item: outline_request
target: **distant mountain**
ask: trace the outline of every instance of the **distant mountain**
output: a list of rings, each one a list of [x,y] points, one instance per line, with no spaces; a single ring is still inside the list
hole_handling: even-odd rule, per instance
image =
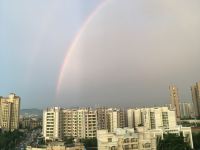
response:
[[[25,116],[42,116],[42,113],[43,111],[39,109],[31,108],[33,109],[21,109],[20,114],[20,115]]]

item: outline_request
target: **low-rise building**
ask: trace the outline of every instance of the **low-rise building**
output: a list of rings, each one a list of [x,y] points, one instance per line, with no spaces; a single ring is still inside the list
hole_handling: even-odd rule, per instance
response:
[[[144,132],[135,132],[135,131],[132,127],[132,129],[127,128],[121,129],[122,128],[117,128],[115,131],[115,132],[110,133],[106,130],[99,130],[97,131],[98,149],[101,150],[122,150],[126,149],[141,150],[156,150],[156,138],[152,136],[151,137],[151,132],[148,131]]]
[[[191,127],[184,127],[180,125],[176,125],[176,126],[169,129],[164,128],[156,129],[148,130],[151,134],[151,136],[153,136],[157,138],[157,137],[161,137],[163,140],[164,134],[175,134],[179,136],[182,134],[184,138],[185,142],[187,142],[191,147],[192,148],[193,148],[193,144],[192,133]],[[142,128],[137,128],[137,132],[142,132],[147,129],[140,127]]]
[[[177,126],[169,129],[162,128],[158,129],[147,130],[145,127],[137,127],[136,130],[128,128],[121,129],[117,128],[114,132],[110,133],[106,130],[99,130],[97,131],[98,149],[103,150],[122,150],[127,149],[140,150],[156,150],[157,140],[159,138],[163,139],[164,135],[170,133],[170,134],[183,135],[185,142],[187,142],[193,149],[193,144],[191,128],[189,127],[188,127]]]
[[[69,146],[64,145],[64,143],[62,142],[51,142],[48,146],[44,146],[40,148],[33,147],[29,146],[25,149],[28,150],[85,150],[84,145],[80,143],[76,143]]]
[[[43,119],[39,118],[26,117],[22,118],[21,117],[20,122],[21,128],[26,129],[24,128],[29,129],[33,129],[39,127],[43,126],[42,125],[42,120]]]

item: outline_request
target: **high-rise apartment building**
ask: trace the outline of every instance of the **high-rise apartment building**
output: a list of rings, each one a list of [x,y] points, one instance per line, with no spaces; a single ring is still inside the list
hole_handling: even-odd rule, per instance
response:
[[[109,132],[113,132],[117,128],[124,128],[126,122],[125,118],[126,114],[124,110],[115,108],[110,108],[108,109],[104,107],[94,109],[90,108],[85,108],[67,109],[63,109],[56,107],[52,108],[48,108],[48,109],[43,111],[43,134],[46,140],[50,140],[61,139],[64,137],[72,137],[70,136],[77,138],[92,138],[96,137],[97,128],[98,129],[108,129]]]
[[[196,84],[191,87],[191,91],[192,95],[193,104],[195,112],[195,116],[198,117],[200,117],[200,82],[197,82]]]
[[[20,108],[20,97],[13,93],[12,93],[7,96],[9,97],[0,97],[0,126],[2,129],[12,131],[19,128],[19,124]]]
[[[70,136],[77,138],[92,138],[96,137],[97,125],[97,115],[96,110],[94,110],[90,108],[68,109],[63,109],[55,107],[56,108],[51,108],[44,111],[43,114],[43,135],[47,141],[47,139],[49,139],[53,140],[57,139],[61,139],[64,137],[72,137]]]
[[[68,137],[72,136],[74,135],[75,137],[75,133],[72,132],[76,132],[76,134],[78,134],[77,131],[74,126],[77,126],[73,124],[78,123],[82,124],[81,123],[81,122],[76,121],[76,115],[77,117],[76,110],[77,109],[70,109],[72,110],[68,109],[64,109],[63,112],[63,125],[64,123],[63,130],[63,134],[67,136]]]
[[[56,107],[52,107],[54,108],[47,108],[47,109],[43,111],[43,135],[45,138],[45,140],[52,140],[50,141],[62,139],[63,136],[62,135],[63,131],[62,124],[63,126],[62,121],[62,108]]]
[[[119,114],[118,116],[118,110],[115,110],[109,109],[107,113],[107,124],[108,132],[114,132],[115,129],[118,128],[119,124],[118,123]]]
[[[169,87],[170,93],[171,103],[172,109],[175,109],[176,113],[176,117],[179,121],[180,117],[180,112],[179,101],[178,88],[176,86],[172,85],[170,86]]]
[[[76,137],[83,138],[85,137],[85,122],[86,124],[85,117],[85,110],[83,109],[63,109],[63,120],[62,120],[63,122],[64,136],[68,136],[66,137],[72,136],[76,138]]]
[[[107,116],[108,118],[107,113],[107,108],[105,107],[98,107],[96,108],[97,114],[98,128],[98,130],[105,129],[107,129],[107,120],[108,122]]]
[[[96,110],[88,109],[86,109],[85,114],[85,137],[89,138],[93,138],[96,137],[97,131],[97,114]]]
[[[128,127],[131,128],[136,128],[142,126],[143,126],[147,129],[152,129],[167,128],[165,129],[171,128],[176,126],[176,122],[175,111],[173,110],[169,110],[169,108],[167,107],[154,107],[150,108],[128,109]]]
[[[114,132],[116,128],[124,128],[125,126],[125,112],[123,110],[115,108],[109,108],[107,111],[107,126],[108,132]]]
[[[97,114],[98,130],[104,129],[108,129],[109,132],[113,132],[116,128],[120,128],[127,127],[127,114],[126,110],[122,109],[114,108],[98,107],[97,109],[96,107]]]
[[[65,130],[64,131],[64,136],[71,136],[79,138],[92,138],[96,137],[97,123],[97,115],[96,110],[94,110],[90,108],[81,108],[77,109],[64,109],[63,112],[63,126]],[[68,112],[68,116],[67,114]]]

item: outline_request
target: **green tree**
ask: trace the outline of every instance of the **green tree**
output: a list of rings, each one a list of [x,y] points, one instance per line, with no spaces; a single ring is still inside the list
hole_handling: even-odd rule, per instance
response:
[[[64,141],[66,145],[69,145],[74,143],[74,138],[71,136],[67,136],[63,138],[63,142]]]
[[[163,139],[159,138],[157,140],[157,150],[191,150],[191,148],[189,144],[185,142],[184,143],[184,138],[182,134],[179,136],[175,134],[164,134],[164,138]]]
[[[18,131],[19,130],[15,130],[12,132],[8,131],[2,132],[1,130],[0,135],[0,150],[11,150],[15,149],[15,148],[20,142],[23,138],[24,134],[23,133]]]
[[[84,138],[86,139],[81,139],[80,142],[84,144],[84,145],[87,150],[91,150],[89,149],[93,150],[97,149],[97,138]]]
[[[194,133],[193,135],[193,139],[194,149],[196,150],[200,150],[200,132],[198,133]]]

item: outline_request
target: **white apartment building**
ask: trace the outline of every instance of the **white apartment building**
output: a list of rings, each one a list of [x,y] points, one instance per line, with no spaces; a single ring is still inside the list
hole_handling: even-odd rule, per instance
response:
[[[0,97],[0,128],[3,128],[1,129],[12,131],[19,128],[19,124],[20,108],[20,97],[13,93],[12,93],[7,96],[9,97]]]
[[[93,110],[89,108],[77,109],[63,109],[56,107],[45,110],[43,113],[43,135],[47,141],[49,139],[53,140],[57,139],[61,139],[64,137],[69,137],[71,136],[77,138],[92,138],[96,137],[97,125],[97,115],[96,110]]]
[[[193,149],[193,143],[191,129],[190,127],[186,127],[178,126],[176,122],[176,115],[175,110],[171,110],[167,107],[153,107],[151,108],[129,109],[128,110],[128,127],[131,128],[135,128],[137,133],[146,133],[150,132],[152,137],[156,137],[159,136],[163,138],[163,134],[165,134],[170,133],[180,135],[182,132],[185,139],[190,145]]]
[[[62,136],[71,136],[79,138],[92,138],[96,137],[97,123],[97,115],[96,110],[92,110],[91,108],[84,108],[82,109],[64,109],[63,112],[63,121],[64,135]]]
[[[146,132],[150,132],[152,137],[161,137],[162,140],[164,136],[164,134],[175,134],[180,136],[182,134],[184,138],[185,139],[183,140],[189,144],[192,149],[193,147],[193,143],[192,134],[191,127],[183,127],[180,125],[176,125],[175,127],[168,129],[160,129],[162,128],[158,129],[146,130],[146,128],[144,127],[139,127],[135,130],[138,130],[135,132],[141,132],[139,133]]]
[[[101,150],[129,150],[127,149],[136,150],[156,150],[156,137],[151,136],[151,132],[135,132],[133,128],[132,129],[126,128],[122,129],[118,128],[113,132],[111,133],[106,130],[98,130],[97,133],[98,149]]]
[[[144,127],[137,127],[135,131],[134,128],[125,128],[123,129],[119,128],[115,129],[115,131],[111,133],[106,130],[98,130],[97,133],[98,149],[103,150],[130,150],[128,149],[135,150],[156,150],[157,141],[157,137],[163,139],[164,135],[169,133],[179,135],[182,133],[185,140],[187,142],[190,144],[191,148],[193,148],[193,143],[191,129],[192,128],[188,127],[176,126],[176,127],[169,129],[156,129],[148,130]]]
[[[97,118],[98,126],[98,130],[105,129],[109,128],[108,127],[107,122],[108,121],[107,116],[108,118],[107,112],[107,108],[105,107],[98,107],[96,108],[97,114]]]
[[[64,109],[63,112],[63,130],[64,136],[71,136],[75,137],[84,138],[85,136],[85,129],[84,131],[85,125],[85,119],[84,114],[85,116],[85,111],[82,109]]]
[[[128,109],[127,113],[128,115],[128,127],[131,128],[135,128],[141,126],[143,126],[148,129],[152,129],[167,128],[165,129],[171,128],[176,126],[176,119],[175,110],[169,110],[168,107],[154,107],[150,108],[142,108]]]
[[[45,140],[50,140],[52,141],[57,139],[59,139],[57,140],[62,139],[63,124],[62,123],[62,108],[58,107],[55,107],[51,108],[47,108],[47,109],[43,111],[43,135],[45,138]]]
[[[112,132],[119,126],[118,121],[119,115],[118,117],[118,112],[119,111],[110,109],[109,111],[108,109],[107,116],[107,123],[108,127],[107,127],[109,132]]]
[[[97,114],[96,110],[88,109],[85,111],[85,137],[89,138],[93,138],[96,137],[97,131]]]
[[[107,109],[107,126],[108,132],[115,132],[113,131],[117,128],[124,128],[125,126],[125,115],[123,110],[115,108],[111,108]]]

